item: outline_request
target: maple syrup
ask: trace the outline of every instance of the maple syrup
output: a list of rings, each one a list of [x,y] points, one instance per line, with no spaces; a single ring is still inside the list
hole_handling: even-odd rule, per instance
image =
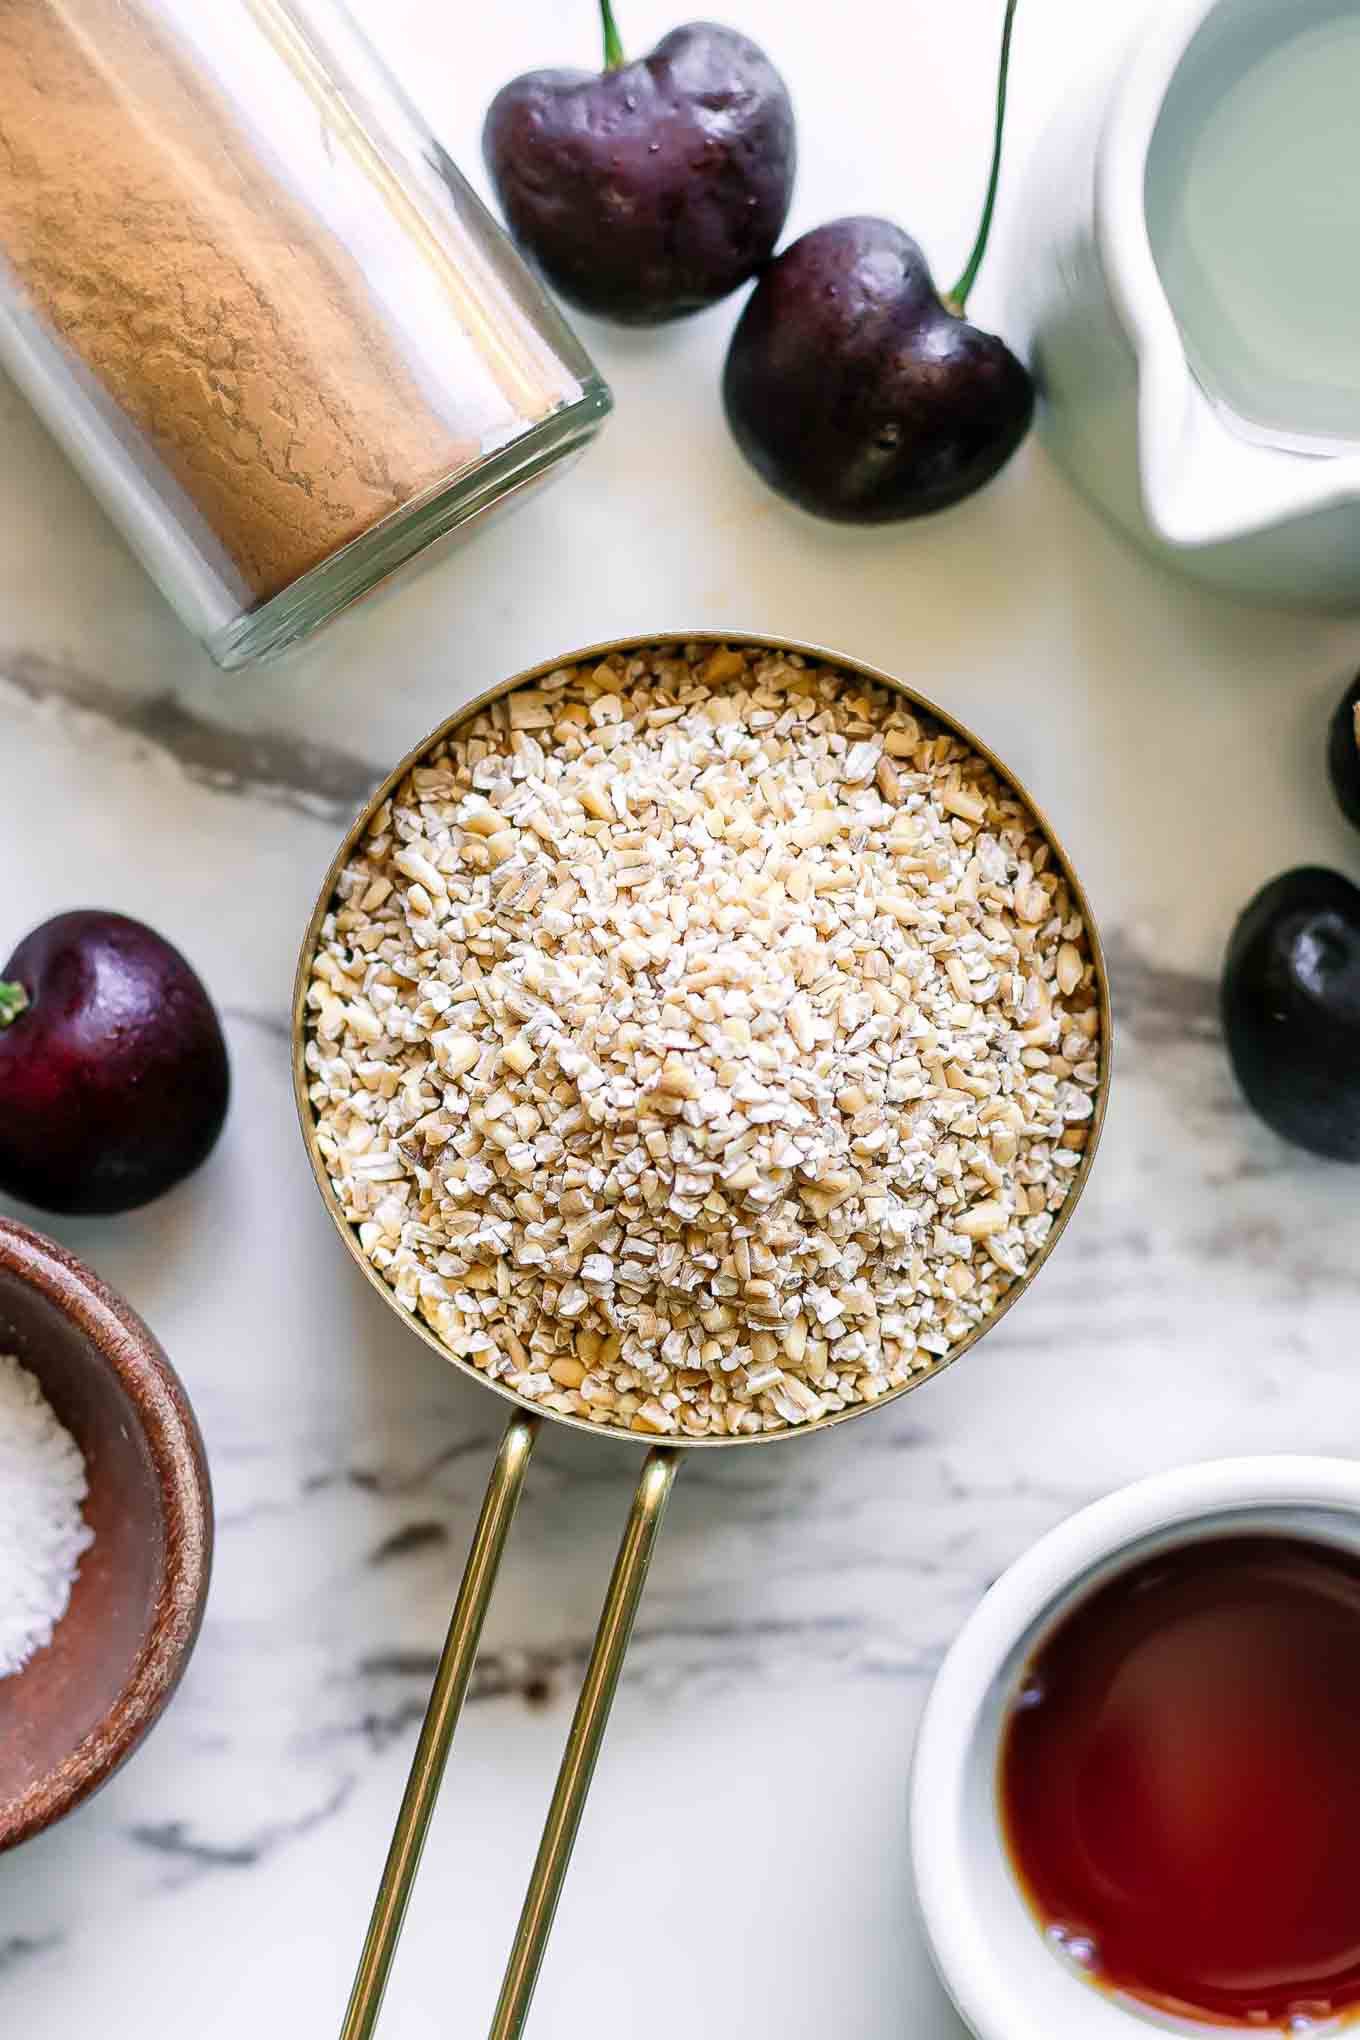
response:
[[[1251,1534],[1188,1543],[1135,1564],[1079,1603],[1059,1624],[1028,1666],[1004,1731],[997,1784],[1006,1840],[1022,1889],[1056,1946],[1105,1986],[1165,2012],[1252,2029],[1307,2026],[1360,2008],[1360,1553],[1296,1537]]]

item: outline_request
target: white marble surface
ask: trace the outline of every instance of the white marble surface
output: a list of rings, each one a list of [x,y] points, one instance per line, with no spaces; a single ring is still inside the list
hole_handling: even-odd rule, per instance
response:
[[[1360,1177],[1285,1151],[1237,1103],[1216,1033],[1213,980],[1231,918],[1257,883],[1301,858],[1360,867],[1323,787],[1323,721],[1360,651],[1360,626],[1227,606],[1144,565],[1090,515],[1031,445],[983,498],[926,526],[866,533],[819,527],[766,497],[727,443],[715,386],[733,305],[659,337],[588,333],[619,404],[607,433],[570,477],[397,597],[362,610],[301,670],[225,681],[194,650],[16,396],[0,387],[0,735],[5,948],[50,911],[102,902],[149,918],[194,956],[227,1014],[237,1089],[226,1139],[196,1181],[123,1222],[49,1223],[143,1311],[183,1372],[205,1427],[220,1508],[218,1564],[203,1638],[178,1701],[142,1755],[66,1825],[0,1862],[0,2031],[47,2039],[333,2033],[501,1412],[400,1328],[345,1263],[311,1187],[289,1105],[285,1008],[296,942],[341,822],[371,777],[475,688],[555,650],[632,629],[748,625],[812,637],[898,669],[972,721],[1037,789],[1085,874],[1113,955],[1122,1030],[1107,1141],[1084,1206],[1033,1296],[961,1368],[870,1422],[758,1455],[707,1457],[682,1475],[532,2021],[537,2040],[680,2040],[703,2033],[959,2040],[912,1922],[903,1798],[914,1725],[931,1667],[991,1577],[1055,1519],[1112,1484],[1179,1460],[1243,1449],[1347,1449],[1355,1430]],[[535,1468],[406,1936],[384,2030],[401,2040],[484,2031],[635,1461],[620,1446],[549,1437]],[[802,116],[797,228],[848,209],[892,211],[952,274],[966,244],[983,171],[998,5],[799,7],[743,0],[739,16],[785,66]],[[523,0],[506,10],[386,0],[375,30],[458,158],[476,170],[479,113],[499,80],[534,62],[594,59],[589,0]],[[1080,32],[1116,33],[1128,7],[1025,0],[1018,33],[1002,253],[975,297],[979,316],[1004,319],[1006,226],[1032,139],[1072,78]],[[660,0],[620,0],[634,49],[672,23]]]

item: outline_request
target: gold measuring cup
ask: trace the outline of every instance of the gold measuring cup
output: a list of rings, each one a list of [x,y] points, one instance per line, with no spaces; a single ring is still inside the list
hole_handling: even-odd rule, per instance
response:
[[[293,1001],[294,1092],[312,1169],[328,1211],[365,1279],[439,1356],[512,1406],[478,1521],[407,1783],[343,2025],[342,2040],[368,2040],[373,2033],[506,1541],[540,1426],[546,1420],[638,1447],[638,1434],[545,1410],[456,1356],[420,1321],[407,1313],[360,1249],[356,1231],[344,1217],[317,1146],[304,1060],[306,1000],[312,956],[339,877],[377,809],[415,764],[487,705],[517,687],[532,685],[560,667],[675,644],[741,645],[804,656],[891,691],[971,747],[1025,802],[1049,845],[1086,925],[1095,972],[1101,1027],[1101,1071],[1085,1153],[1044,1247],[992,1314],[953,1349],[942,1366],[960,1357],[1018,1301],[1050,1255],[1089,1177],[1108,1101],[1112,1020],[1106,965],[1089,903],[1053,830],[1012,772],[959,721],[885,672],[823,648],[758,633],[655,633],[596,645],[546,661],[501,683],[460,709],[395,767],[347,832],[328,871],[302,945]],[[491,2040],[515,2040],[522,2033],[664,1512],[683,1452],[779,1443],[880,1410],[939,1371],[938,1367],[879,1397],[803,1426],[744,1436],[677,1437],[648,1449],[617,1556],[489,2034]]]

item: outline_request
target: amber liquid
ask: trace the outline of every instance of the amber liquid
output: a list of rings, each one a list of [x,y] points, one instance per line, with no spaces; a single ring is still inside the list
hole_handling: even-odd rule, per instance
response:
[[[1075,1607],[1029,1666],[1005,1729],[997,1783],[1005,1832],[1017,1876],[1043,1926],[1096,1980],[1166,2012],[1250,2028],[1323,2020],[1360,2008],[1360,1555],[1289,1537],[1241,1536],[1190,1544],[1137,1565]]]

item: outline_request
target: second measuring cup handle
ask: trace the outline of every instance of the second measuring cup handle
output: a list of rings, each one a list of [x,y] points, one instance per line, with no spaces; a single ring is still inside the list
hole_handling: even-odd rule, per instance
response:
[[[506,1427],[484,1498],[414,1756],[342,2028],[341,2040],[369,2040],[375,2028],[424,1844],[477,1653],[485,1617],[541,1420],[533,1415],[514,1415]]]
[[[636,1617],[662,1519],[678,1467],[679,1455],[675,1447],[654,1447],[644,1464],[608,1589],[488,2040],[516,2040],[522,2034]]]

